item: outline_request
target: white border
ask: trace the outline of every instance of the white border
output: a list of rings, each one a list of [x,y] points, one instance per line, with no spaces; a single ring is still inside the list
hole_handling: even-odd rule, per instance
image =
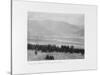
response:
[[[97,51],[96,53],[97,47],[97,26],[96,28],[97,24],[97,7],[93,5],[81,5],[65,4],[55,3],[37,2],[31,2],[19,1],[15,0],[13,1],[12,14],[13,12],[12,17],[12,74],[16,74],[31,73],[51,72],[66,71],[82,70],[95,69],[98,67],[96,65],[97,61]],[[70,13],[79,14],[77,13],[84,14],[85,14],[85,59],[69,60],[63,60],[49,61],[51,62],[45,61],[35,61],[31,63],[28,63],[27,60],[27,13],[28,11],[39,12],[60,13],[66,13],[64,14]]]

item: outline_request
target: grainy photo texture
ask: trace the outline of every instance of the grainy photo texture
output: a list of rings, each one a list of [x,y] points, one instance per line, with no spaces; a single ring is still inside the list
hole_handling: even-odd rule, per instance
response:
[[[27,34],[27,57],[28,61],[33,61],[50,60],[59,60],[76,59],[84,59],[85,55],[84,42],[84,14],[70,14],[52,13],[35,12],[28,12],[27,25],[28,29]]]

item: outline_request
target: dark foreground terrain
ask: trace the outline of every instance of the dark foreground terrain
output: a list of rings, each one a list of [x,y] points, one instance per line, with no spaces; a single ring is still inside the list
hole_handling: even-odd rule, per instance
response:
[[[28,44],[28,59],[29,61],[42,60],[56,60],[71,59],[84,59],[84,49],[76,48],[73,47],[75,46],[67,46],[63,45],[59,46],[53,45],[47,45],[33,44]]]

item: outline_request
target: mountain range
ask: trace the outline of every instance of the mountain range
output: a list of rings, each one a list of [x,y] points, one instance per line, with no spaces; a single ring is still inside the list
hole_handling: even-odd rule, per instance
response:
[[[76,36],[83,37],[84,35],[84,27],[80,27],[82,26],[78,27],[80,26],[70,24],[66,22],[55,21],[49,20],[39,20],[41,21],[37,20],[29,20],[28,23],[28,36],[32,37],[32,36],[36,35],[41,36]]]

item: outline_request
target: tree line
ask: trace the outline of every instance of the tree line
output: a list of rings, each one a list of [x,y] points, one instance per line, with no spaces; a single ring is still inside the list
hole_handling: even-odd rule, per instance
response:
[[[29,49],[27,50],[32,50],[44,52],[58,52],[71,53],[82,53],[80,54],[84,55],[84,49],[76,48],[73,47],[75,46],[71,46],[61,45],[60,47],[55,45],[49,45],[51,44],[46,45],[34,44],[28,44],[27,48]]]

